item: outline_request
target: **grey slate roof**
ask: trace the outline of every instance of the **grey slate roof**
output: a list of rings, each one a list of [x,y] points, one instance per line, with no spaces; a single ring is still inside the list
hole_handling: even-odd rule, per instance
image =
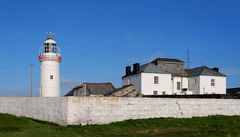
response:
[[[109,82],[107,83],[85,83],[87,86],[87,91],[91,94],[97,95],[101,95],[102,93],[102,95],[106,94],[110,92],[113,92],[115,89],[113,85],[111,84],[113,83],[109,83]]]
[[[183,64],[183,61],[177,59],[171,58],[157,58],[151,62],[154,63],[158,61],[167,62],[182,62]]]
[[[73,89],[70,91],[65,95],[63,96],[73,96],[74,94],[74,89]]]
[[[115,87],[111,84],[113,83],[108,82],[106,83],[84,83],[78,86],[77,86],[67,93],[65,96],[72,96],[75,94],[73,93],[80,90],[77,89],[82,89],[79,91],[83,91],[83,86],[86,85],[86,89],[89,95],[104,95],[112,92],[115,91]]]
[[[149,73],[157,73],[166,74],[170,74],[168,73],[165,71],[164,71],[162,67],[159,67],[155,65],[152,63],[146,63],[148,64],[141,65],[140,70],[140,72]]]
[[[202,75],[207,76],[220,76],[225,77],[227,76],[221,73],[211,69],[205,66],[203,66],[201,67],[190,69],[186,69],[186,70],[188,73],[190,77],[198,76]]]
[[[152,63],[148,63],[140,66],[140,70],[135,74],[134,74],[132,71],[130,75],[134,75],[138,74],[143,73],[153,73],[166,74],[171,74],[166,72],[167,71],[164,71],[162,67],[159,67]],[[127,75],[126,75],[121,78],[127,77]]]
[[[157,58],[151,62],[140,66],[140,70],[136,73],[131,72],[130,76],[131,75],[133,75],[141,73],[151,73],[166,74],[170,74],[175,77],[191,77],[203,75],[208,76],[219,76],[226,77],[226,75],[211,69],[205,66],[191,69],[184,69],[184,62],[180,60],[171,58]],[[180,68],[176,68],[176,64],[178,64],[181,66]],[[126,75],[122,77],[128,77],[128,75]],[[161,65],[159,65],[159,62],[162,62]],[[171,65],[164,65],[166,63]],[[175,66],[170,66],[173,64],[175,64]]]

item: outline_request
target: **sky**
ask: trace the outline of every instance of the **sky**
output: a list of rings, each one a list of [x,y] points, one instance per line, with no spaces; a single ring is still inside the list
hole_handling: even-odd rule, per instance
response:
[[[147,63],[155,58],[160,57],[176,58],[185,61],[187,60],[187,50],[190,50],[190,68],[202,66],[219,67],[221,72],[228,75],[227,87],[240,87],[240,53],[240,0],[122,0],[14,0],[0,0],[0,96],[28,96],[30,83],[30,63],[34,63],[33,72],[33,92],[34,96],[39,96],[40,65],[38,58],[39,50],[45,39],[46,32],[54,32],[56,41],[61,49],[62,56],[61,71],[61,94],[63,95],[75,86],[83,82],[111,82],[117,87],[121,87],[121,78],[125,72],[125,66],[135,63]]]

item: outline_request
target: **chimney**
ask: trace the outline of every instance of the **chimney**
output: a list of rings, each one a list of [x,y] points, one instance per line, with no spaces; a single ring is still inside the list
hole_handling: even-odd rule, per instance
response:
[[[135,63],[134,65],[133,63],[133,73],[136,74],[139,72],[140,68],[140,64],[139,63]]]
[[[219,68],[215,67],[211,69],[215,71],[218,72],[219,72]]]
[[[131,73],[131,66],[126,66],[126,76],[129,76]]]

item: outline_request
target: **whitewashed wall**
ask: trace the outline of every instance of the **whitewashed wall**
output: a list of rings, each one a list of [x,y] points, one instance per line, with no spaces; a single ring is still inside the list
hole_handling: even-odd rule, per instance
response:
[[[172,89],[172,94],[183,94],[181,92],[183,91],[181,90],[185,88],[188,89],[188,84],[189,86],[188,82],[188,78],[186,77],[173,77],[172,86],[171,85]],[[177,89],[177,83],[180,82],[180,90]],[[187,93],[189,93],[188,91]]]
[[[147,95],[153,95],[154,90],[155,91],[158,91],[158,95],[162,95],[162,92],[167,92],[165,93],[169,95],[172,94],[171,85],[171,74],[166,74],[148,73],[143,73],[135,75],[134,75],[127,77],[123,78],[122,82],[124,87],[124,85],[127,85],[131,84],[135,85],[136,89],[137,89],[142,93],[140,94]],[[154,76],[158,76],[159,78],[159,84],[154,84]]]
[[[4,113],[11,114],[17,116],[22,116],[39,120],[52,122],[55,123],[62,125],[66,125],[67,123],[67,113],[68,105],[67,107],[68,98],[59,97],[49,98],[42,98],[34,97],[30,98],[26,97],[0,97],[0,113]]]
[[[52,122],[62,125],[76,125],[83,124],[81,125],[92,124],[106,124],[114,122],[132,119],[162,118],[170,117],[177,118],[190,118],[196,116],[226,115],[230,116],[235,115],[240,115],[240,100],[222,99],[185,99],[141,98],[132,98],[110,97],[80,97],[40,98],[22,98],[0,97],[0,113],[5,113],[12,114],[18,116],[23,116],[40,120]]]
[[[189,90],[192,91],[193,94],[200,94],[200,77],[198,76],[194,77],[187,78],[189,79]]]
[[[178,118],[190,118],[195,116],[199,116],[224,115],[232,116],[233,115],[240,115],[240,100],[235,100],[213,99],[174,99],[152,98],[100,98],[102,97],[94,98],[90,98],[86,97],[78,98],[73,97],[69,99],[68,125],[91,124],[107,124],[113,122],[126,120],[133,119],[160,118],[165,118],[169,117]]]
[[[141,77],[142,79],[141,83],[142,89],[141,87],[142,91],[141,90],[142,94],[147,95],[153,95],[153,91],[158,91],[158,94],[161,95],[162,95],[162,92],[166,92],[167,95],[172,94],[171,85],[171,74],[164,74],[148,73],[141,73]],[[159,84],[154,84],[154,76],[158,76],[159,78]]]
[[[208,76],[200,76],[200,94],[226,94],[226,77],[209,76]],[[215,79],[215,86],[211,86],[211,79]]]

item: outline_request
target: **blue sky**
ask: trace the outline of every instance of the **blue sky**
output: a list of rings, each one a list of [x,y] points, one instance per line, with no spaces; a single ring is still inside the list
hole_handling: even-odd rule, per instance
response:
[[[240,57],[240,1],[236,0],[126,0],[41,0],[37,1],[29,0],[0,0],[0,77],[0,96],[27,96],[29,89],[29,64],[34,63],[33,83],[34,95],[37,96],[39,87],[39,68],[38,55],[39,49],[44,40],[46,32],[56,32],[56,40],[62,51],[63,61],[61,65],[62,90],[62,94],[66,93],[69,89],[82,82],[105,82],[110,81],[117,87],[121,86],[121,78],[125,71],[125,66],[137,62],[142,64],[152,60],[157,57],[171,57],[180,59],[186,62],[186,50],[190,49],[190,66],[194,67],[206,65],[210,67],[220,67],[221,71],[228,75],[228,87],[233,87],[240,86],[240,63],[238,60]]]

